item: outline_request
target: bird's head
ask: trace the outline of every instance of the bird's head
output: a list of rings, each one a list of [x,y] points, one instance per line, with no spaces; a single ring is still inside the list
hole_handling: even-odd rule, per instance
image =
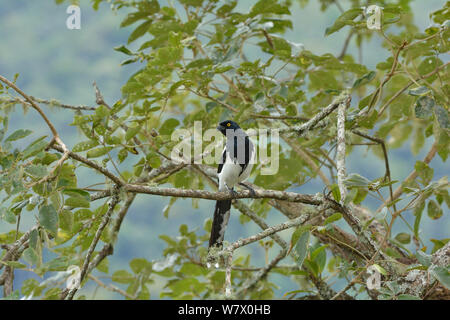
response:
[[[222,134],[226,135],[226,130],[235,130],[240,129],[239,125],[235,122],[230,120],[226,120],[218,124],[217,130],[219,130]]]

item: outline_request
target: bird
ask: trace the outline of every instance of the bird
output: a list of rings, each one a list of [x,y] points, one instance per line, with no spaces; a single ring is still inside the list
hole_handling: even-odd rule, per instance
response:
[[[236,122],[230,120],[226,120],[219,123],[217,128],[226,138],[226,142],[219,165],[217,170],[219,182],[218,191],[227,191],[234,195],[235,193],[234,188],[238,183],[254,192],[252,188],[242,183],[250,176],[255,157],[255,148],[249,137],[239,126]],[[230,216],[231,200],[217,200],[215,207],[210,237],[208,251],[213,247],[222,248],[222,244],[225,232]]]

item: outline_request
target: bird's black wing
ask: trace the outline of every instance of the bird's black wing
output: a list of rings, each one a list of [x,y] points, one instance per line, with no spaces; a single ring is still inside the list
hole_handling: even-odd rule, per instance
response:
[[[250,138],[245,134],[237,134],[233,137],[228,139],[226,144],[229,151],[230,158],[232,159],[234,163],[238,164],[242,167],[239,175],[242,174],[247,167],[250,161],[252,152],[253,152],[253,147],[251,143]]]
[[[241,174],[242,174],[247,167],[250,161],[251,151],[252,153],[250,142],[250,140],[248,136],[245,136],[244,141],[244,150],[245,154],[244,155],[245,161],[244,163],[240,163],[241,169],[240,175]]]
[[[222,162],[219,163],[217,173],[221,173],[223,166],[226,160],[226,148],[224,148],[222,155]]]

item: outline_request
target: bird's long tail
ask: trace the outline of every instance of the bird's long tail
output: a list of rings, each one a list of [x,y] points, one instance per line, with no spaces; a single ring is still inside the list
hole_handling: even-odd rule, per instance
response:
[[[215,246],[221,248],[224,237],[225,232],[228,222],[230,216],[231,200],[217,200],[216,203],[213,220],[211,233],[209,243],[209,248]]]

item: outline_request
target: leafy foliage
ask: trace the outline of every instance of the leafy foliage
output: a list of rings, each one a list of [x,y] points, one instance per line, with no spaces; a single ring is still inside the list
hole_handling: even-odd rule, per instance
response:
[[[427,146],[425,138],[434,139],[433,149],[443,161],[447,160],[449,149],[449,69],[443,57],[449,50],[448,3],[430,15],[433,25],[419,31],[413,22],[409,1],[378,1],[383,8],[382,31],[368,30],[362,1],[347,1],[348,8],[329,26],[324,26],[324,34],[330,36],[350,27],[349,40],[354,37],[359,48],[373,37],[379,37],[391,55],[372,70],[344,50],[341,55],[316,54],[283,36],[292,26],[292,1],[258,0],[247,11],[237,10],[237,1],[181,0],[175,4],[154,0],[112,0],[114,10],[129,10],[120,27],[133,27],[126,43],[113,49],[125,55],[123,65],[138,64],[140,68],[122,87],[122,98],[111,106],[98,99],[95,111],[75,109],[71,125],[78,128],[84,138],[72,148],[72,158],[51,172],[62,156],[49,135],[36,138],[29,129],[9,130],[8,121],[17,104],[26,105],[5,85],[0,86],[1,123],[0,178],[2,197],[0,216],[3,222],[12,224],[10,232],[0,235],[1,244],[12,245],[25,234],[17,231],[21,213],[33,212],[39,227],[28,234],[28,246],[16,260],[1,261],[8,267],[27,270],[41,276],[53,271],[65,272],[70,265],[81,266],[109,209],[104,195],[91,190],[78,178],[85,167],[104,176],[105,192],[113,183],[105,171],[113,169],[124,183],[158,186],[164,184],[183,189],[205,189],[210,181],[189,166],[171,168],[169,158],[176,143],[170,137],[177,128],[191,135],[196,121],[201,121],[203,129],[215,127],[219,121],[230,118],[247,128],[292,128],[313,117],[347,88],[351,88],[353,102],[347,110],[348,153],[354,152],[365,139],[352,131],[357,129],[385,144],[387,150],[401,147],[409,141],[415,156]],[[344,200],[335,184],[336,166],[331,156],[336,140],[336,114],[331,114],[323,124],[301,136],[282,133],[283,147],[280,153],[280,169],[277,175],[265,176],[254,170],[254,184],[266,189],[286,190],[300,186],[311,179],[320,179],[336,201],[360,207],[369,201],[367,196],[377,199],[380,210],[362,218],[363,232],[370,232],[398,274],[390,274],[380,266],[382,257],[373,258],[385,279],[379,293],[383,299],[416,299],[421,297],[404,293],[394,276],[405,276],[404,260],[429,270],[437,281],[448,289],[448,268],[431,266],[431,254],[444,247],[449,239],[433,239],[435,249],[425,248],[421,231],[424,209],[430,219],[441,221],[448,218],[449,199],[447,177],[436,180],[430,159],[416,162],[412,177],[401,182],[391,179],[392,172],[372,180],[357,173],[350,173],[344,183],[350,192]],[[109,270],[107,257],[103,257],[95,267],[100,272],[110,274],[112,283],[124,289],[126,299],[149,299],[151,287],[156,279],[163,279],[161,298],[184,299],[202,299],[222,297],[226,270],[205,268],[205,260],[211,223],[209,218],[201,230],[180,226],[178,235],[159,235],[167,245],[159,262],[137,257],[130,261],[129,270]],[[288,259],[295,265],[280,263],[267,271],[298,282],[299,290],[286,293],[292,298],[306,293],[325,298],[320,282],[331,286],[337,279],[348,281],[367,268],[368,257],[357,236],[339,229],[343,214],[332,211],[319,218],[313,215],[292,234]],[[100,234],[101,244],[114,246],[123,219],[134,198],[122,190],[112,220]],[[245,287],[260,268],[252,266],[250,254],[240,252],[234,256],[231,273],[233,289]],[[59,298],[64,291],[58,286],[28,278],[20,289],[20,295],[50,299]],[[261,279],[240,296],[251,299],[274,299],[275,284],[270,276]],[[253,200],[248,206],[258,219],[264,219],[272,207],[279,208],[273,201]],[[388,161],[379,142],[367,145],[367,151]],[[406,224],[410,231],[390,234],[393,221]],[[272,242],[261,242],[267,257],[277,248]],[[279,209],[290,218],[305,209]],[[414,225],[395,219],[403,214],[413,216]],[[358,283],[351,294],[357,296],[368,288]],[[167,218],[177,197],[173,197],[163,213]],[[393,186],[402,190],[397,198],[391,200]],[[102,255],[102,249],[94,246],[93,259]],[[323,165],[331,170],[330,178],[323,178]],[[97,10],[104,0],[94,0],[91,5]],[[331,3],[322,0],[322,12]],[[51,259],[44,253],[50,250],[56,257]],[[240,222],[247,223],[251,219],[243,215]],[[167,166],[171,169],[158,174],[158,170]],[[18,298],[17,291],[9,297]]]

